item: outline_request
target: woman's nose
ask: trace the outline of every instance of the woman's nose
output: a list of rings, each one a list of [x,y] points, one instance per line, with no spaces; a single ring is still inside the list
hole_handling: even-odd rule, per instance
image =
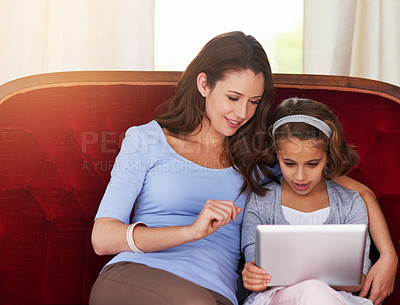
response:
[[[237,117],[241,119],[245,119],[247,116],[247,109],[248,105],[247,101],[243,100],[237,103],[235,109],[234,108],[234,113]]]

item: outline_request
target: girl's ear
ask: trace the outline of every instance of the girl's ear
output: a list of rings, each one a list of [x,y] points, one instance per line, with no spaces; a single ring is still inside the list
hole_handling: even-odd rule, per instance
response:
[[[202,72],[198,74],[197,79],[197,86],[198,90],[203,97],[207,97],[208,89],[207,76],[205,72]]]

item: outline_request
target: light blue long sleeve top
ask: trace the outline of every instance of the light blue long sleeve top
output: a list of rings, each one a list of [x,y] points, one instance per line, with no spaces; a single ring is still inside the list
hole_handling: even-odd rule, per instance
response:
[[[142,221],[150,227],[177,226],[184,226],[192,224],[199,214],[207,200],[233,200],[236,206],[244,210],[247,194],[243,193],[238,197],[243,180],[239,173],[232,168],[218,169],[206,168],[192,162],[178,154],[170,147],[160,126],[156,121],[128,129],[111,173],[111,178],[99,207],[96,218],[109,217],[117,219],[127,224],[133,207],[134,217],[133,222]],[[237,304],[236,294],[237,268],[240,256],[240,240],[242,213],[237,216],[236,222],[232,221],[204,239],[161,251],[149,253],[122,252],[115,256],[108,264],[125,261],[140,263],[170,272],[206,288],[217,292],[229,299],[233,304]]]

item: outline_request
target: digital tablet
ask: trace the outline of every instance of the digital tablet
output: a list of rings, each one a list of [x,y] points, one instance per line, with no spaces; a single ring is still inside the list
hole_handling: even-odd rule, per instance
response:
[[[347,224],[345,225],[258,225],[256,229],[256,265],[265,269],[272,277],[269,286],[288,286],[309,279],[319,279],[332,286],[357,286],[361,284],[367,229],[367,224]]]

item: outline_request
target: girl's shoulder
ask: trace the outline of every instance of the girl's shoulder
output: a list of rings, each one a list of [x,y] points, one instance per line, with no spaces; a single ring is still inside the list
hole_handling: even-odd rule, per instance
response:
[[[263,188],[267,190],[267,192],[263,195],[258,195],[254,193],[251,194],[251,199],[259,202],[268,201],[272,198],[276,198],[274,197],[281,192],[281,184],[279,184],[275,182],[270,182],[262,186]]]
[[[263,187],[268,190],[274,191],[282,189],[281,188],[281,184],[274,182],[270,182],[266,184]]]

